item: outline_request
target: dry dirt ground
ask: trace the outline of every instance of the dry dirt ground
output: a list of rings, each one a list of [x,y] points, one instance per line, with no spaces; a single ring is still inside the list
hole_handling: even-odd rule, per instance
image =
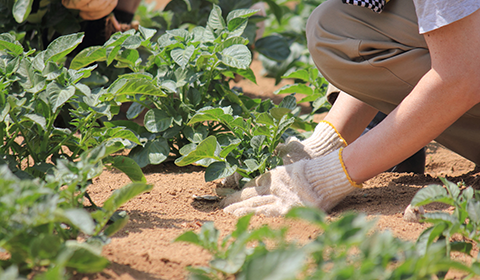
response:
[[[193,166],[179,168],[171,162],[153,166],[148,166],[144,170],[148,183],[154,185],[153,190],[137,197],[122,207],[130,216],[130,220],[124,229],[114,235],[110,243],[104,247],[103,254],[111,261],[111,265],[101,273],[75,275],[73,279],[183,279],[187,277],[186,266],[198,266],[207,264],[211,256],[205,251],[196,246],[184,243],[172,243],[174,239],[187,230],[198,230],[206,221],[214,221],[216,227],[225,235],[234,230],[237,218],[222,211],[218,202],[205,202],[194,200],[193,195],[214,195],[218,182],[204,182],[204,168]],[[353,193],[331,211],[330,216],[337,216],[346,211],[365,212],[368,216],[378,218],[378,230],[390,230],[400,239],[415,240],[428,225],[403,221],[403,211],[420,188],[433,183],[439,183],[438,176],[446,177],[454,182],[463,181],[480,189],[479,177],[480,173],[475,173],[473,163],[447,150],[433,141],[427,147],[426,170],[425,176],[405,173],[383,173],[366,182],[363,189]],[[251,227],[258,227],[266,223],[273,227],[289,226],[289,238],[306,241],[318,234],[319,230],[303,221],[257,216],[252,218]],[[105,171],[89,189],[90,196],[100,205],[116,189],[128,184],[129,180],[124,174],[114,171]],[[257,75],[258,85],[244,80],[237,85],[253,96],[278,100],[271,92],[283,84],[275,86],[273,79],[262,77],[260,63],[255,60],[251,67]],[[427,206],[425,211],[440,210],[449,211],[444,205],[437,204]],[[461,279],[453,274],[452,279]]]

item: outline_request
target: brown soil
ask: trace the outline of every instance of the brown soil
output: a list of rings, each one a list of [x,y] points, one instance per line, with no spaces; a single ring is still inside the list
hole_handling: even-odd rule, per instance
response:
[[[207,252],[196,246],[184,243],[172,243],[174,239],[187,230],[198,230],[206,221],[214,221],[216,227],[225,235],[235,228],[237,217],[224,213],[217,202],[207,202],[194,200],[192,195],[215,195],[215,188],[219,182],[206,183],[204,179],[204,168],[195,166],[179,167],[170,162],[144,168],[148,183],[154,185],[154,189],[128,202],[121,208],[129,214],[130,220],[124,229],[114,235],[110,243],[104,247],[103,254],[111,261],[111,265],[101,273],[85,275],[76,275],[73,279],[185,279],[187,275],[185,267],[206,265],[211,257]],[[479,174],[475,173],[473,163],[447,150],[433,141],[427,147],[426,175],[418,175],[403,173],[383,173],[366,182],[363,189],[352,193],[331,212],[330,216],[336,216],[346,211],[364,212],[371,217],[378,218],[378,230],[391,230],[397,237],[408,240],[415,240],[428,225],[403,221],[403,212],[417,191],[428,184],[439,183],[438,176],[443,176],[455,182],[463,181],[468,185],[479,186]],[[318,229],[304,222],[280,218],[257,216],[252,218],[252,228],[267,224],[273,227],[289,226],[289,238],[307,241],[318,233]],[[99,205],[116,189],[129,183],[128,177],[119,172],[105,170],[89,189],[89,193]],[[271,92],[283,85],[275,86],[273,79],[261,77],[261,65],[257,60],[251,65],[257,75],[258,86],[244,79],[238,85],[251,95],[278,100]],[[425,211],[440,210],[448,210],[443,204],[428,205]]]

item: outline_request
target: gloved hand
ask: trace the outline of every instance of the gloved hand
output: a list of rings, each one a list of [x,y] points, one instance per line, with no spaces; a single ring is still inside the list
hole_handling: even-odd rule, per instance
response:
[[[251,212],[268,216],[276,216],[285,215],[293,206],[303,206],[316,207],[328,212],[351,192],[357,188],[361,188],[363,185],[355,183],[351,180],[344,167],[342,156],[342,148],[322,157],[310,160],[302,160],[289,165],[280,166],[258,177],[247,184],[244,189],[228,196],[221,202],[225,212],[233,214],[237,216],[241,216]]]
[[[348,146],[346,142],[331,123],[326,121],[321,121],[316,127],[313,134],[308,138],[302,141],[299,140],[295,137],[289,137],[284,144],[279,144],[276,149],[278,156],[282,158],[284,165],[288,165],[303,159],[312,159],[326,155],[340,148]]]
[[[69,9],[75,9],[80,10],[79,15],[85,20],[96,20],[101,18],[109,14],[113,11],[117,4],[118,0],[62,0],[62,4]]]

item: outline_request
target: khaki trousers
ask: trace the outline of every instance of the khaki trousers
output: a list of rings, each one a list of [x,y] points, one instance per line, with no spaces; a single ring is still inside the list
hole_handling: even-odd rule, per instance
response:
[[[391,112],[411,91],[421,78],[430,68],[430,55],[423,36],[419,34],[415,9],[412,0],[391,0],[386,6],[382,13],[377,14],[366,8],[344,4],[339,0],[328,0],[317,7],[311,15],[307,23],[306,34],[310,53],[318,69],[330,84],[387,114]],[[435,140],[449,149],[480,165],[480,104],[477,104],[440,135]],[[422,124],[418,123],[418,129],[422,129]],[[456,103],[453,99],[451,107]]]

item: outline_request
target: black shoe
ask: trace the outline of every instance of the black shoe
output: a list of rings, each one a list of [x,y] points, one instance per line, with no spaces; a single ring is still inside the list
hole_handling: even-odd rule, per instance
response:
[[[399,164],[388,170],[386,172],[408,173],[412,172],[416,174],[424,174],[425,170],[425,166],[426,158],[425,148],[423,148],[417,152],[413,155]]]

